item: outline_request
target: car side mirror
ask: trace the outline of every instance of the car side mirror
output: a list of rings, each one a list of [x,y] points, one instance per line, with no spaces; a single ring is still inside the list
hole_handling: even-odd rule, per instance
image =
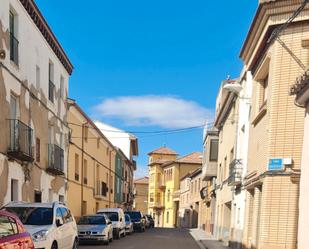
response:
[[[63,225],[63,221],[59,219],[56,219],[56,226],[59,227]]]

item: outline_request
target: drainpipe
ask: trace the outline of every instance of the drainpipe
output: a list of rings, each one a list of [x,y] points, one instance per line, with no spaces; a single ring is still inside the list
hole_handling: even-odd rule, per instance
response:
[[[111,198],[112,180],[111,182],[112,170],[111,171],[112,163],[111,161],[112,157],[112,151],[110,151],[109,154],[109,190],[108,188],[109,196],[109,208],[111,208]],[[113,191],[114,193],[114,190]]]
[[[84,194],[83,196],[84,186],[84,142],[85,130],[85,126],[87,123],[87,122],[82,124],[82,154],[81,161],[82,159],[81,166],[81,217],[83,214],[83,198]]]

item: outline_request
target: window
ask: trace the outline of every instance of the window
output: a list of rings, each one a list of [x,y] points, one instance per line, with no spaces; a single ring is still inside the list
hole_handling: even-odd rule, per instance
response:
[[[36,161],[39,162],[40,162],[40,139],[38,138],[36,138]]]
[[[11,10],[9,14],[9,23],[10,41],[10,60],[16,64],[17,66],[18,64],[18,52],[19,42],[16,37],[17,35],[17,17],[15,13]]]
[[[149,199],[150,203],[152,203],[154,202],[154,193],[150,193],[150,201]]]
[[[87,175],[88,171],[87,167],[88,169],[87,165],[88,167],[87,162],[87,161],[88,160],[84,159],[84,173],[83,171],[84,175],[83,183],[86,185],[88,184]]]
[[[232,148],[230,152],[230,161],[231,163],[234,159],[234,148]]]
[[[169,211],[167,211],[166,218],[166,222],[169,223]]]
[[[63,195],[59,195],[59,202],[65,203],[64,202],[64,196]]]
[[[97,138],[97,149],[101,148],[100,147],[100,138]]]
[[[78,181],[79,181],[79,155],[77,154],[75,154],[75,180]]]
[[[19,194],[18,187],[18,180],[12,179],[11,180],[11,201],[18,201],[18,192]]]
[[[85,142],[88,142],[88,133],[89,131],[88,126],[84,126],[84,138]]]
[[[65,98],[65,97],[64,94],[65,96],[64,91],[64,78],[61,74],[60,79],[60,96],[61,98]]]
[[[56,220],[59,220],[60,222],[60,223],[64,224],[63,215],[61,209],[62,208],[57,208],[56,213]]]
[[[17,225],[15,221],[6,216],[2,216],[1,214],[0,219],[0,239],[4,237],[11,236],[18,233]]]
[[[40,191],[35,191],[34,194],[34,202],[37,203],[41,203],[42,201],[42,192]]]
[[[55,86],[53,81],[54,77],[54,66],[52,62],[49,62],[49,93],[48,97],[49,95],[49,99],[52,103],[54,102],[54,98]]]
[[[192,195],[193,192],[193,182],[191,182],[191,184],[190,191]]]
[[[107,195],[108,190],[107,185],[105,182],[101,182],[101,195],[106,197]]]
[[[212,162],[216,162],[218,159],[218,139],[211,139],[210,143],[210,147],[209,160]]]
[[[38,91],[40,87],[40,68],[37,64],[36,67],[36,87]]]
[[[268,75],[262,80],[261,84],[262,90],[262,97],[261,95],[262,99],[260,107],[261,105],[261,107],[267,102],[268,94],[268,83],[269,79]]]
[[[71,214],[70,210],[69,210],[66,208],[62,208],[64,207],[60,208],[63,216],[64,223],[68,223],[74,220],[73,219],[73,218]]]
[[[168,190],[167,197],[167,202],[170,202],[170,190]]]

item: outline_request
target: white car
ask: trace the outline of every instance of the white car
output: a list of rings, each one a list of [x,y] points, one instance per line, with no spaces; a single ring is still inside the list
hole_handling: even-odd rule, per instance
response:
[[[115,239],[119,239],[122,237],[126,236],[126,227],[125,216],[123,210],[120,208],[104,208],[106,209],[101,209],[97,211],[97,214],[105,214],[109,219],[112,223],[113,227],[113,236]]]
[[[112,223],[105,215],[101,215],[95,214],[97,215],[90,215],[82,216],[79,220],[77,224],[78,228],[79,239],[80,243],[97,242],[102,242],[107,245],[111,242],[113,241],[113,228]]]
[[[76,249],[78,246],[78,239],[77,226],[75,220],[70,211],[65,205],[58,202],[50,203],[36,203],[14,202],[6,205],[3,209],[9,212],[16,214],[25,226],[26,230],[30,233],[36,249]]]

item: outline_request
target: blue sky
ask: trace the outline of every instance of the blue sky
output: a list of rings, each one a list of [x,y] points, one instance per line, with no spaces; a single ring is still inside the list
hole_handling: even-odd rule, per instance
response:
[[[180,0],[158,0],[154,1],[136,0],[95,0],[90,2],[67,0],[35,0],[75,67],[70,83],[69,95],[76,100],[91,117],[125,130],[142,131],[175,129],[199,125],[213,116],[216,96],[220,83],[228,75],[236,78],[239,74],[243,65],[238,55],[253,17],[258,1],[211,1],[205,0],[188,1]],[[139,168],[138,176],[147,172],[147,152],[163,145],[171,147],[182,155],[195,151],[202,151],[202,129],[197,129],[186,132],[160,136],[152,136],[138,135],[140,154],[138,161]]]

